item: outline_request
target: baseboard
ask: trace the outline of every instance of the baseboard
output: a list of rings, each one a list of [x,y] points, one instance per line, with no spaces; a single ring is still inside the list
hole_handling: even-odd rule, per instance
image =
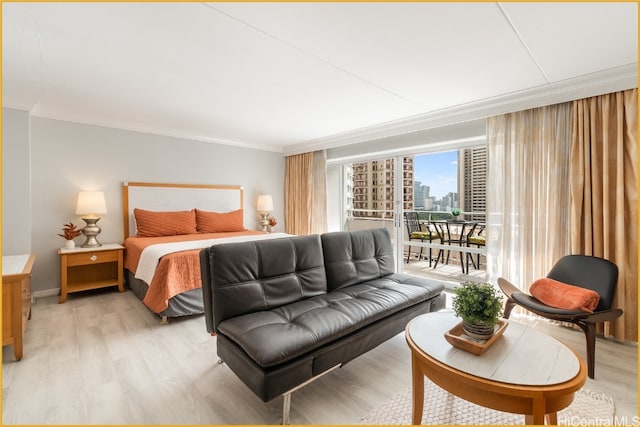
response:
[[[59,295],[60,291],[58,288],[54,288],[56,289],[50,289],[32,292],[32,298],[36,299],[38,298],[42,298],[50,296],[55,296]]]

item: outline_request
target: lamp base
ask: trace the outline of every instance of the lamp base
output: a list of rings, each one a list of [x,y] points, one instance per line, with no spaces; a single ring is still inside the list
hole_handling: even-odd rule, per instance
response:
[[[260,231],[266,232],[270,232],[269,225],[269,212],[258,212],[261,217],[261,218],[259,222],[261,226],[262,227]]]
[[[87,225],[82,229],[82,233],[86,238],[85,242],[80,246],[83,248],[99,247],[103,245],[97,240],[97,236],[101,233],[101,229],[96,223],[100,220],[99,216],[98,218],[82,218]]]

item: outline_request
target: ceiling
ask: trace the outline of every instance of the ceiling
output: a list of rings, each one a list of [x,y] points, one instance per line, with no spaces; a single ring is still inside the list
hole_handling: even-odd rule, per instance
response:
[[[621,86],[637,87],[637,4],[605,2],[574,3],[410,2],[195,3],[191,2],[95,3],[6,3],[2,3],[2,47],[3,107],[31,111],[32,115],[207,141],[288,152],[352,142],[349,135],[370,138],[418,127],[441,125],[491,111],[505,112],[519,102],[538,104],[571,99],[575,86],[593,93]]]

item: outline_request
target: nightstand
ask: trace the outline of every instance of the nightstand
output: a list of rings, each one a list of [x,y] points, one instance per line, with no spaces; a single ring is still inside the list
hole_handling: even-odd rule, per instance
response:
[[[118,286],[119,292],[124,292],[123,267],[123,256],[124,246],[117,244],[105,244],[95,248],[79,248],[69,249],[61,248],[57,250],[60,257],[61,273],[61,290],[59,303],[64,303],[69,293],[114,286]]]

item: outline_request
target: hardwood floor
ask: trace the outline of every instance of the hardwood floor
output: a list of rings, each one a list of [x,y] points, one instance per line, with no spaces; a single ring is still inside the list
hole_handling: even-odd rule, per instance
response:
[[[203,316],[175,319],[165,326],[131,292],[119,293],[108,289],[72,295],[65,304],[58,304],[55,296],[38,299],[27,327],[23,360],[16,362],[11,347],[3,347],[2,384],[2,424],[278,424],[281,417],[281,397],[264,404],[223,364],[217,365],[216,340],[207,333]],[[410,387],[410,354],[402,333],[384,344],[294,393],[292,399],[291,422],[295,424],[355,424],[366,414],[394,395]],[[598,339],[596,355],[596,380],[589,380],[584,388],[605,393],[615,398],[617,417],[625,417],[630,423],[637,414],[637,346]],[[527,320],[565,342],[584,356],[584,340],[582,333],[539,321]]]

